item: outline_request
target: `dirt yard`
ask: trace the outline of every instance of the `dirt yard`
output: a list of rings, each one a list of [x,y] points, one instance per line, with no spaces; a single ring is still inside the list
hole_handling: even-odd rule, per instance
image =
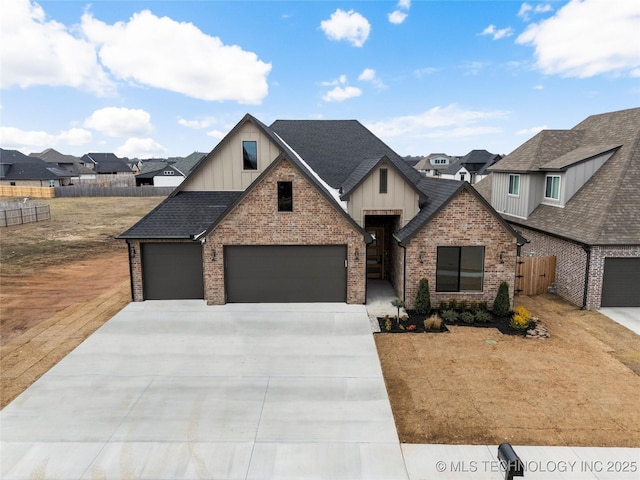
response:
[[[116,198],[67,198],[38,200],[50,205],[52,220],[0,228],[1,247],[0,254],[0,404],[2,408],[48,370],[130,301],[129,271],[126,244],[113,238],[130,226],[161,201],[161,197]]]
[[[550,339],[531,339],[501,334],[498,330],[468,327],[451,327],[450,333],[404,334],[376,334],[375,338],[401,443],[498,444],[505,441],[520,445],[554,445],[640,447],[640,337],[596,312],[582,311],[551,294],[532,297],[516,297],[516,304],[525,306],[545,323],[551,335]]]
[[[517,299],[545,322],[552,336],[547,340],[505,336],[492,329],[458,327],[441,334],[379,334],[375,337],[401,441],[413,443],[497,444],[507,439],[515,444],[546,445],[640,446],[640,337],[594,312],[584,312],[550,295]],[[155,198],[61,199],[44,200],[51,205],[52,220],[0,229],[2,247],[0,251],[0,402],[5,406],[130,301],[126,244],[113,239],[162,200]]]

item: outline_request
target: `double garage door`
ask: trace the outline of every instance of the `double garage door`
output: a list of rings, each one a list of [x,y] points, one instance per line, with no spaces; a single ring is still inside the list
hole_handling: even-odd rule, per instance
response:
[[[225,287],[226,302],[258,303],[319,302],[346,302],[347,282],[346,255],[347,245],[315,246],[226,246],[224,250]],[[202,248],[199,243],[143,243],[142,250],[144,299],[204,299]]]
[[[640,306],[640,297],[639,293],[640,277],[640,258],[605,258],[601,302],[601,307],[636,307]]]

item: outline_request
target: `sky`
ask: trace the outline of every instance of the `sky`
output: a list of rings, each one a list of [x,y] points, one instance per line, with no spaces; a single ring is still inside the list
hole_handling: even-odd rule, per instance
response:
[[[53,148],[64,154],[80,155],[90,152],[112,152],[121,157],[146,158],[185,156],[195,151],[209,152],[248,112],[267,125],[278,119],[320,120],[357,119],[400,155],[424,156],[434,152],[461,156],[476,148],[506,155],[543,129],[570,129],[590,115],[640,106],[640,0],[516,1],[512,0],[288,1],[273,0],[233,1],[116,1],[4,0],[0,8],[0,147],[28,154]]]

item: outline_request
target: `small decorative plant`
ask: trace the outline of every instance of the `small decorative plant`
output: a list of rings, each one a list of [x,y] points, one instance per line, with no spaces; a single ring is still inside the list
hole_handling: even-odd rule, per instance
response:
[[[478,308],[479,310],[488,311],[488,305],[486,301],[482,301],[478,303]]]
[[[389,319],[389,315],[385,315],[385,331],[390,332],[392,329],[392,323],[390,317]]]
[[[458,302],[457,309],[457,311],[461,313],[466,311],[467,309],[468,311],[468,302],[465,300],[460,300],[462,301]]]
[[[510,322],[510,326],[516,330],[522,331],[528,329],[530,325],[532,316],[530,312],[524,307],[517,307],[515,310]]]
[[[454,323],[458,320],[459,316],[458,312],[454,311],[456,310],[449,309],[441,312],[440,313],[440,317],[446,322],[450,323]]]
[[[411,324],[407,327],[407,331],[415,331],[417,327],[415,326],[417,325]]]
[[[504,318],[509,315],[510,307],[508,288],[507,282],[501,282],[500,286],[493,305],[493,314],[500,318]]]
[[[491,319],[491,315],[485,310],[477,310],[474,315],[475,317],[475,321],[479,323],[488,323]]]
[[[405,306],[405,302],[402,300],[398,298],[396,298],[391,302],[392,306],[396,307],[397,309],[397,314],[396,319],[399,319],[400,315],[400,308],[404,308]]]
[[[448,303],[445,301],[440,301],[438,309],[439,311],[443,311],[448,309]]]
[[[451,299],[448,304],[448,308],[449,310],[458,311],[458,303],[456,299]]]
[[[429,288],[429,284],[427,278],[422,278],[419,282],[418,290],[415,301],[415,309],[418,314],[424,315],[429,313],[431,309],[431,305]]]
[[[475,318],[474,314],[468,311],[463,311],[460,315],[460,320],[465,323],[467,324],[471,324],[474,322]]]

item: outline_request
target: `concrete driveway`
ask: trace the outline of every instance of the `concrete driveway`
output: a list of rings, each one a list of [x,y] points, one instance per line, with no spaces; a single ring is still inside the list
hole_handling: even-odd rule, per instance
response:
[[[33,478],[88,479],[134,478],[162,479],[197,478],[228,479],[407,479],[406,471],[365,306],[334,304],[206,306],[203,301],[157,301],[130,304],[0,412],[1,438],[1,476],[4,480]]]
[[[631,330],[640,336],[640,307],[604,307],[597,311],[609,318]]]

